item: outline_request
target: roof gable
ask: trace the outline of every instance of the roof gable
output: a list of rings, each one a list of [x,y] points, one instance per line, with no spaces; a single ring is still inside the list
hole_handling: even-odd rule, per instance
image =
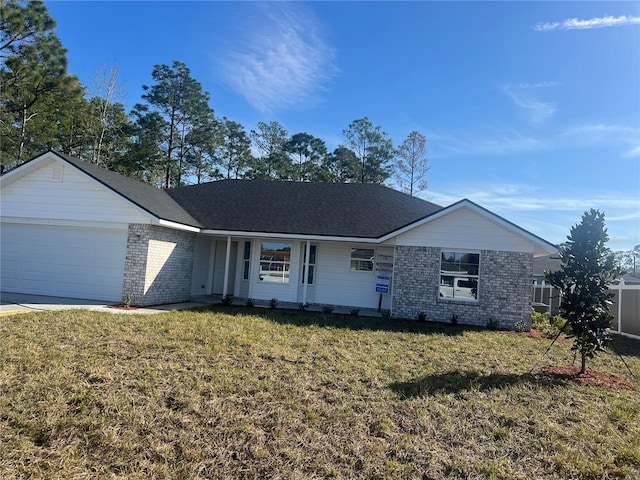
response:
[[[151,215],[65,162],[55,154],[46,154],[32,162],[16,175],[2,178],[2,213],[5,217],[67,220],[81,222],[144,223],[153,220]]]
[[[514,251],[530,251],[536,256],[551,254],[557,252],[556,247],[545,240],[467,199],[463,199],[406,228],[396,232],[398,244],[408,244],[438,246],[446,246],[452,248],[464,248],[487,249]]]
[[[29,161],[5,174],[2,178],[3,183],[17,179],[32,171],[39,163],[53,156],[85,174],[137,207],[157,218],[187,226],[200,227],[197,221],[192,217],[174,200],[165,191],[144,183],[98,166],[58,152],[48,152]]]

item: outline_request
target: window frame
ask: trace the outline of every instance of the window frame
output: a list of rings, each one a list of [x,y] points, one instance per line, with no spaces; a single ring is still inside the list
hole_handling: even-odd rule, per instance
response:
[[[250,275],[251,265],[250,267],[251,259],[251,248],[252,244],[251,240],[244,240],[243,263],[243,272],[242,281],[246,281],[250,280]]]
[[[258,275],[258,281],[262,283],[277,285],[288,285],[291,281],[291,258],[293,250],[293,242],[289,241],[260,241],[260,253]],[[288,260],[263,259],[264,255],[264,252],[271,252],[286,251],[286,249],[265,249],[265,245],[288,245]],[[282,272],[282,277],[283,281],[272,281],[263,279],[265,276],[263,272]],[[268,263],[271,268],[272,265],[276,267],[276,270],[263,270],[263,265]],[[277,269],[277,265],[281,265],[283,269]],[[269,277],[276,278],[276,275],[269,275]]]
[[[301,285],[304,285],[306,281],[307,281],[307,285],[312,286],[315,284],[315,277],[317,261],[317,257],[318,251],[317,244],[310,244],[310,252],[309,271],[308,275],[306,271],[306,242],[303,242],[301,250],[302,254]],[[311,281],[308,281],[308,276],[311,275]]]
[[[458,301],[474,303],[479,302],[481,288],[480,279],[482,256],[480,251],[463,249],[440,249],[440,258],[438,292],[438,299],[442,301]],[[462,286],[459,288],[468,289],[471,296],[455,296],[456,287],[459,281],[471,281],[471,286]],[[461,262],[465,255],[470,255],[477,256],[477,263],[473,262]],[[474,266],[478,269],[476,273],[469,273],[461,269],[463,265]],[[443,267],[444,262],[450,265],[459,265],[460,270],[444,270]],[[454,258],[453,262],[445,260],[445,254],[453,254]],[[451,290],[452,296],[443,295],[443,287]],[[443,281],[445,277],[452,280]],[[460,256],[460,261],[456,258]]]
[[[375,248],[352,247],[350,248],[349,267],[349,272],[369,273],[373,273],[375,265]],[[366,256],[358,257],[354,257],[354,251],[369,251],[373,252],[369,260]],[[367,269],[359,268],[354,268],[354,262],[356,262],[356,265],[361,265],[364,263],[370,263],[371,267]]]

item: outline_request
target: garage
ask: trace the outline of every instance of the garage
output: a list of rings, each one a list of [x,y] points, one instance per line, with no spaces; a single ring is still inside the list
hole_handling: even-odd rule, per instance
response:
[[[0,287],[2,291],[109,301],[121,301],[127,239],[127,230],[113,229],[2,223],[2,241],[0,245],[0,256],[1,270]]]

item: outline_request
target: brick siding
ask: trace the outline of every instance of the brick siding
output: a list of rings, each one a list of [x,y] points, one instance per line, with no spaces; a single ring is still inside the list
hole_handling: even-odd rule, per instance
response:
[[[417,319],[420,312],[424,312],[430,321],[450,322],[452,315],[457,315],[459,324],[485,326],[492,320],[498,323],[499,328],[512,330],[517,327],[529,331],[531,322],[531,287],[533,255],[528,253],[482,250],[480,254],[480,264],[478,302],[439,298],[440,260],[440,248],[428,247],[396,246],[395,255],[392,316],[396,318]]]
[[[192,274],[195,248],[195,234],[152,225],[140,224],[129,225],[123,289],[123,300],[129,299],[132,305],[143,306],[182,302],[190,299]]]

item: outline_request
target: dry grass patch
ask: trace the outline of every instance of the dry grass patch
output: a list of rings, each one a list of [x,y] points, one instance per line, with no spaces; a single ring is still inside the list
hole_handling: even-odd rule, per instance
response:
[[[101,314],[79,310],[0,317],[0,478],[119,478],[123,479],[318,478],[486,478],[490,479],[569,478],[640,478],[640,401],[637,391],[617,391],[601,387],[583,386],[549,375],[528,373],[543,364],[568,365],[571,361],[568,345],[556,345],[543,360],[548,341],[512,334],[267,310],[222,309],[215,311],[177,312],[150,316]],[[636,376],[640,376],[639,342],[619,340],[619,349]],[[624,367],[618,356],[606,354],[592,362],[591,369],[625,375]]]

